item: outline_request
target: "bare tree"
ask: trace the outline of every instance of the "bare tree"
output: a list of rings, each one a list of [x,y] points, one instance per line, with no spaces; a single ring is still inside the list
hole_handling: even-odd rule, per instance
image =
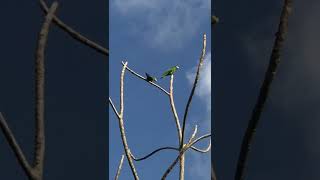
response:
[[[51,23],[53,22],[59,27],[70,35],[70,36],[84,44],[92,48],[103,55],[108,56],[109,54],[109,50],[90,40],[76,31],[66,24],[55,15],[56,10],[58,6],[58,2],[53,2],[50,9],[44,0],[38,0],[41,6],[45,13],[45,18],[38,36],[38,40],[35,59],[35,123],[35,143],[34,159],[31,165],[28,161],[23,151],[10,128],[5,118],[0,111],[0,127],[4,135],[15,155],[20,165],[23,169],[25,173],[30,180],[42,180],[43,176],[44,161],[45,155],[45,121],[44,117],[45,111],[45,55],[45,50],[47,42],[49,30]]]
[[[210,151],[211,147],[211,139],[209,144],[207,148],[203,150],[195,147],[194,144],[206,138],[210,138],[211,137],[211,133],[196,138],[197,132],[197,124],[195,127],[193,133],[186,144],[185,142],[184,144],[185,128],[190,105],[192,101],[196,87],[197,87],[200,75],[200,71],[203,65],[205,55],[206,45],[206,34],[203,37],[203,45],[199,61],[195,78],[191,92],[186,106],[182,123],[182,127],[181,127],[179,118],[176,109],[175,105],[173,89],[174,85],[174,77],[173,73],[170,77],[170,86],[169,91],[165,90],[164,88],[152,81],[147,81],[147,79],[134,71],[128,67],[128,62],[122,62],[123,67],[121,72],[120,81],[120,111],[118,111],[113,102],[110,96],[109,99],[109,103],[119,122],[119,127],[123,145],[125,153],[133,175],[134,179],[138,180],[139,178],[138,174],[133,161],[141,161],[146,159],[158,152],[165,150],[171,150],[178,151],[179,153],[175,160],[172,163],[165,172],[161,179],[166,179],[166,178],[172,170],[175,165],[179,162],[179,179],[184,180],[185,168],[185,159],[184,161],[185,152],[189,149],[202,153],[206,153]],[[155,150],[149,154],[141,158],[136,158],[132,153],[129,147],[126,136],[125,131],[123,115],[124,111],[124,105],[123,101],[124,93],[124,76],[126,69],[132,74],[139,79],[144,81],[157,88],[162,92],[169,98],[170,106],[174,117],[174,121],[177,131],[179,143],[179,147],[162,147]],[[116,177],[118,178],[119,174],[117,173]]]

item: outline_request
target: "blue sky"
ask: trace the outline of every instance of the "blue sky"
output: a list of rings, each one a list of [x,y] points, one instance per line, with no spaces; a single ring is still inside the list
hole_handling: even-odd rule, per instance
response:
[[[109,43],[110,47],[109,68],[109,93],[117,108],[119,108],[119,87],[120,73],[122,66],[120,61],[127,60],[130,68],[143,75],[147,72],[158,77],[166,70],[175,65],[180,65],[179,69],[175,76],[174,88],[175,102],[179,117],[182,119],[185,106],[190,92],[195,70],[200,54],[202,46],[202,34],[207,33],[207,53],[200,83],[192,103],[188,120],[186,138],[190,137],[190,130],[196,123],[199,127],[198,136],[210,132],[211,126],[210,102],[211,92],[211,30],[210,19],[211,9],[210,1],[206,0],[169,1],[141,0],[110,0],[109,17]],[[159,147],[166,146],[177,146],[178,142],[173,116],[170,108],[169,99],[157,89],[127,72],[125,76],[124,99],[125,107],[124,114],[126,131],[129,145],[134,155],[140,157]],[[164,151],[146,160],[135,164],[141,179],[149,179],[160,178],[178,153],[170,151]],[[116,117],[109,107],[109,179],[114,177],[123,149]],[[210,179],[210,152],[206,154],[199,154],[190,150],[186,156],[186,179]],[[120,179],[131,179],[132,177],[127,161],[125,160]],[[169,78],[165,78],[158,83],[168,90],[169,84]],[[177,167],[167,179],[177,179],[178,175]],[[207,144],[208,139],[196,146],[204,148]]]

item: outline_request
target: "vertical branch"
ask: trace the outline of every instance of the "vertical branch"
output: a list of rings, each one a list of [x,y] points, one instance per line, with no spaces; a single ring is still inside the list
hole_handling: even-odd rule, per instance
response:
[[[45,145],[45,136],[44,113],[44,98],[45,76],[45,66],[44,62],[45,54],[45,49],[47,41],[49,29],[51,23],[55,12],[58,6],[58,2],[54,2],[49,10],[41,29],[39,36],[38,45],[36,55],[35,66],[35,87],[36,85],[35,94],[35,102],[36,104],[35,109],[36,131],[35,148],[34,167],[39,173],[41,177],[42,175],[44,161]]]
[[[179,119],[175,106],[173,94],[173,84],[174,76],[172,75],[171,74],[169,95],[170,101],[171,109],[174,115],[175,121],[176,126],[178,134],[179,146],[181,145],[182,141],[182,133]],[[180,157],[180,164],[179,179],[182,180],[184,179],[184,165],[185,159],[184,155]]]
[[[197,70],[194,83],[187,103],[186,106],[184,114],[182,130],[182,136],[181,141],[180,148],[182,148],[184,139],[185,130],[186,120],[188,113],[191,102],[199,79],[200,71],[201,67],[202,67],[205,55],[206,47],[206,34],[204,34],[203,37],[203,46],[199,62],[197,69]]]
[[[170,84],[169,96],[170,100],[171,109],[173,113],[175,120],[175,122],[178,134],[179,144],[181,143],[181,139],[182,135],[181,128],[178,115],[175,107],[173,92],[173,83],[174,77],[175,76],[171,75]]]
[[[119,120],[119,126],[122,140],[125,152],[127,158],[132,172],[135,180],[139,180],[139,178],[133,163],[130,150],[127,141],[125,131],[123,118],[124,106],[124,76],[127,65],[128,62],[125,62],[122,69],[120,80],[120,112],[118,120]]]
[[[276,37],[270,59],[270,62],[262,85],[260,91],[256,104],[253,110],[252,115],[245,133],[242,143],[235,176],[235,180],[244,180],[245,176],[244,175],[244,171],[245,171],[248,159],[248,155],[250,150],[253,138],[256,132],[256,129],[260,119],[270,88],[272,82],[274,78],[278,65],[280,61],[280,55],[284,42],[286,34],[288,30],[288,19],[292,6],[292,0],[285,0],[280,18],[280,23],[278,28],[278,32],[276,33]]]

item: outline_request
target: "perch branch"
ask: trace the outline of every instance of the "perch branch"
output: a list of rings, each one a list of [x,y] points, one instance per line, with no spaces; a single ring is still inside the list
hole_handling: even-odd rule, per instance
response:
[[[145,81],[156,87],[166,94],[169,95],[169,93],[163,88],[159,85],[153,82],[147,81],[146,80],[146,78],[137,73],[128,67],[126,67],[128,71],[137,77]],[[121,63],[124,65],[124,62]]]
[[[117,171],[115,178],[115,180],[119,180],[117,179],[119,178],[122,167],[123,162],[124,158],[124,155],[122,155],[121,158]]]
[[[256,104],[254,108],[243,139],[240,152],[235,176],[235,180],[244,180],[245,176],[244,174],[247,164],[249,151],[250,151],[253,138],[256,132],[256,129],[260,119],[270,88],[272,82],[274,78],[278,65],[280,61],[280,56],[281,52],[288,29],[288,19],[292,6],[292,0],[285,0],[280,18],[280,22],[278,28],[278,32],[276,33],[276,37],[274,43],[273,49],[271,55],[269,65],[267,70],[265,76],[262,86],[261,86],[259,95]]]
[[[82,35],[81,34],[70,27],[62,21],[56,16],[54,16],[53,19],[56,25],[57,25],[66,32],[73,38],[92,48],[100,53],[101,53],[104,55],[109,56],[109,50],[90,40]],[[41,7],[45,13],[48,13],[48,7],[45,1],[44,0],[40,0],[40,3]]]
[[[169,95],[171,108],[172,111],[175,119],[175,122],[178,134],[179,141],[179,145],[181,142],[181,138],[182,136],[181,132],[181,128],[178,115],[175,107],[173,92],[173,83],[174,77],[175,76],[171,75],[170,84],[170,91]]]

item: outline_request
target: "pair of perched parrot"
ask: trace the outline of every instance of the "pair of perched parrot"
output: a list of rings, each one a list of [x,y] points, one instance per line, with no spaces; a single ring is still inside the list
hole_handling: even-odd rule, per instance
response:
[[[179,70],[179,66],[176,66],[172,67],[163,73],[161,79],[165,77],[165,76],[169,76],[173,75],[176,71],[178,68]],[[146,81],[151,82],[155,82],[157,81],[156,77],[154,77],[148,74],[149,73],[144,73],[146,74]]]

